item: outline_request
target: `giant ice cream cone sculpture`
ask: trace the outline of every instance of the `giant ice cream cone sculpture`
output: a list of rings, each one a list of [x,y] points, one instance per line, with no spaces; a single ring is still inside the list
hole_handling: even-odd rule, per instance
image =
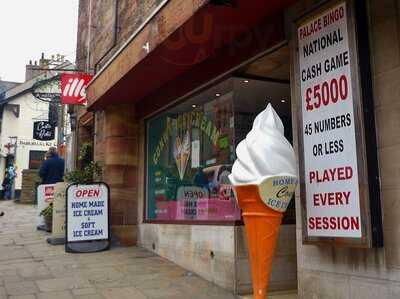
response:
[[[297,185],[297,176],[295,156],[292,146],[284,136],[284,130],[282,122],[270,104],[256,117],[252,129],[241,143],[236,148],[237,158],[232,168],[232,173],[229,177],[234,187],[239,206],[242,210],[247,236],[253,283],[254,298],[266,298],[274,253],[282,218]]]

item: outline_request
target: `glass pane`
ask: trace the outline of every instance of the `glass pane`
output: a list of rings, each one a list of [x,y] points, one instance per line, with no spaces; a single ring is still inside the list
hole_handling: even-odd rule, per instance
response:
[[[234,78],[234,87],[235,95],[234,100],[235,122],[235,145],[237,146],[246,136],[251,129],[255,118],[259,113],[265,109],[268,103],[271,103],[281,119],[285,129],[284,133],[289,142],[293,142],[290,99],[290,86],[289,81],[286,82],[283,80],[276,82],[267,79],[261,80],[238,78]],[[284,224],[295,224],[295,201],[293,198],[284,216],[283,221]],[[258,69],[262,69],[259,64]]]
[[[39,169],[44,159],[46,151],[30,151],[29,154],[29,169]]]
[[[226,221],[241,220],[240,211],[236,204],[232,188],[228,179],[234,159],[234,135],[233,92],[225,85],[225,91],[215,94],[212,90],[201,94],[148,121],[147,126],[147,139],[148,145],[147,160],[147,220],[167,220]]]

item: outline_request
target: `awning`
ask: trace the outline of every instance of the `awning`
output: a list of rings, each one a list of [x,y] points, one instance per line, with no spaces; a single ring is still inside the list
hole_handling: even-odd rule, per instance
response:
[[[261,50],[284,39],[283,9],[295,0],[273,0],[269,1],[261,0],[238,0],[235,7],[208,4],[204,1],[170,0],[162,9],[120,53],[110,64],[97,75],[87,89],[88,109],[92,110],[99,109],[105,106],[126,103],[136,103],[141,100],[147,99],[157,91],[169,86],[169,90],[178,90],[180,94],[189,86],[195,85],[200,83],[211,75],[217,75],[233,65],[240,62],[239,58],[244,59],[250,54],[255,55],[251,49]],[[178,78],[186,80],[185,84],[174,80]],[[169,97],[177,96],[176,92],[172,92]],[[192,72],[200,68],[202,73]],[[167,95],[161,101],[168,99]],[[148,113],[143,109],[142,114]],[[147,54],[147,45],[149,50]]]

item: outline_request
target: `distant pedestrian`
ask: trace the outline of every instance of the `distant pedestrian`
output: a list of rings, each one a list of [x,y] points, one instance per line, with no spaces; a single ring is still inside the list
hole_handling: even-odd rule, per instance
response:
[[[10,180],[8,176],[8,170],[6,170],[2,184],[3,190],[3,199],[9,199],[10,195]]]
[[[4,178],[2,183],[3,191],[3,198],[7,200],[11,199],[12,195],[12,189],[14,180],[16,176],[15,170],[13,166],[10,166],[6,169]]]
[[[43,161],[48,160],[46,159],[50,158],[50,151],[48,151],[44,154],[44,158]]]
[[[63,181],[64,171],[64,159],[60,158],[55,147],[51,147],[46,154],[46,160],[43,162],[39,171],[39,174],[42,179],[42,184],[52,184]]]

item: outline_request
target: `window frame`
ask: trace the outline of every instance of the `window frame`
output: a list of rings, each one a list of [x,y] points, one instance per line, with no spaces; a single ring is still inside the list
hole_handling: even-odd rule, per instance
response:
[[[32,166],[32,157],[33,153],[43,153],[43,158],[45,154],[46,152],[47,151],[35,150],[29,150],[29,156],[28,165],[28,169],[30,169],[35,170],[40,169],[40,164],[38,168],[34,168],[30,167]],[[43,163],[44,159],[40,162]]]

